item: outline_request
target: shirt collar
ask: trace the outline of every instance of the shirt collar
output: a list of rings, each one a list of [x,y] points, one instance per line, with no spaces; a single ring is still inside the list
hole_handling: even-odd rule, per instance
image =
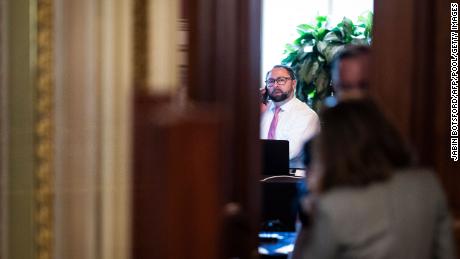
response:
[[[281,111],[289,111],[295,104],[296,97],[294,96],[293,98],[286,103],[281,106],[280,105]],[[270,108],[269,108],[271,112],[274,112],[276,107],[273,101],[272,100],[271,104]]]

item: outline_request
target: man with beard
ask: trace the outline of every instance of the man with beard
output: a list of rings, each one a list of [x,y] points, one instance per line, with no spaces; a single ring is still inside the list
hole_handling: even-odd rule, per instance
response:
[[[261,116],[261,121],[260,138],[263,139],[289,140],[289,156],[291,164],[301,161],[302,150],[303,144],[314,136],[319,130],[319,120],[316,113],[304,103],[295,97],[296,80],[294,71],[290,67],[282,65],[275,65],[266,77],[266,87],[265,91],[267,91],[269,100],[267,104],[266,110]]]

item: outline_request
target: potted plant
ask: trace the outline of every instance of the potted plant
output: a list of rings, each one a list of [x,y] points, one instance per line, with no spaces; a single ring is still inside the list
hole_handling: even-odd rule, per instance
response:
[[[317,16],[315,24],[302,24],[296,27],[299,37],[290,44],[286,44],[284,53],[286,56],[281,63],[292,67],[296,73],[297,77],[296,96],[303,101],[316,110],[320,107],[323,100],[332,94],[330,67],[335,54],[347,45],[352,44],[362,44],[369,45],[371,42],[372,22],[373,14],[369,12],[358,18],[358,22],[354,24],[351,19],[344,17],[342,21],[333,27],[329,27],[327,16]]]

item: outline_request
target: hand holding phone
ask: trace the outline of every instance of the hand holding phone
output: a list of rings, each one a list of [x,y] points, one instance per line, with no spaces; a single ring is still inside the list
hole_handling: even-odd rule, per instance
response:
[[[266,104],[267,104],[268,100],[268,90],[266,86],[265,86],[261,88],[259,88],[261,99],[261,103]]]

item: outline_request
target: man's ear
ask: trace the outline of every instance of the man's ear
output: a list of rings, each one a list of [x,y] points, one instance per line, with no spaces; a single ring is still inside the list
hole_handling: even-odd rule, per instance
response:
[[[297,80],[292,80],[293,84],[292,83],[293,91],[295,91],[296,90]]]

